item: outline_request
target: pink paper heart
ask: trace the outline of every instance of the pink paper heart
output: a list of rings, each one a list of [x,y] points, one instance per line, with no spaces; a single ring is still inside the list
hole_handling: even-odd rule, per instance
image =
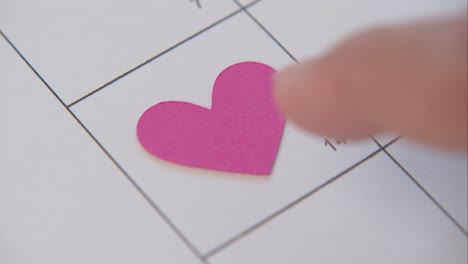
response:
[[[272,96],[273,80],[274,69],[264,64],[253,62],[242,62],[226,68],[217,78],[214,85],[212,96],[212,108],[210,109],[184,102],[172,101],[162,102],[153,106],[143,113],[137,125],[137,136],[142,146],[149,152],[155,156],[165,160],[184,165],[202,168],[232,172],[265,175],[270,174],[273,166],[282,136],[284,125],[284,120],[275,107]]]

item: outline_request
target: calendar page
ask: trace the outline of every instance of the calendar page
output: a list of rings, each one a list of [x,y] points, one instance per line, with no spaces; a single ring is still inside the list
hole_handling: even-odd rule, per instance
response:
[[[224,154],[202,166],[182,165],[156,157],[140,143],[137,129],[143,113],[158,103],[179,101],[204,110],[215,104],[215,79],[234,65],[256,63],[275,70],[321,54],[347,36],[370,27],[465,12],[466,2],[461,0],[329,1],[237,0],[115,1],[1,0],[0,5],[0,82],[2,127],[0,131],[0,264],[119,263],[195,263],[228,264],[251,263],[357,263],[362,264],[385,263],[444,263],[467,264],[467,153],[454,153],[423,146],[397,135],[379,135],[360,141],[326,138],[308,134],[286,121],[274,160],[265,163],[266,175],[254,175],[262,164],[238,165],[222,171]],[[177,144],[180,148],[197,141],[201,147],[238,150],[238,143],[214,144],[207,138],[186,129],[199,119],[189,119],[174,134],[188,134],[189,142]],[[168,156],[176,148],[165,135],[154,139],[168,148],[162,155]],[[225,134],[244,133],[262,139],[254,130],[225,127]],[[182,118],[182,112],[174,111],[163,122],[172,123]],[[188,163],[204,155],[196,155],[171,158]],[[249,99],[241,90],[229,90],[233,97]],[[260,79],[250,70],[242,78]],[[234,77],[225,82],[235,83],[239,79]],[[234,160],[247,153],[231,155]]]

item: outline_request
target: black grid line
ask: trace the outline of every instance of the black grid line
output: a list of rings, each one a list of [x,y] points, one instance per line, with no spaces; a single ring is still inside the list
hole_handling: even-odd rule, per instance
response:
[[[402,166],[387,152],[386,148],[396,142],[399,138],[393,140],[383,146],[374,139],[375,143],[379,146],[379,149],[373,152],[368,156],[312,190],[298,198],[269,216],[258,222],[237,235],[204,254],[201,254],[196,248],[178,228],[174,224],[135,181],[116,160],[72,111],[71,107],[78,103],[95,94],[144,66],[159,58],[200,35],[212,28],[233,17],[243,11],[294,61],[298,63],[295,57],[246,9],[261,1],[261,0],[254,1],[245,6],[245,7],[236,0],[232,0],[241,8],[233,12],[176,44],[120,75],[89,93],[76,100],[68,105],[64,102],[12,43],[0,29],[0,33],[3,37],[47,88],[98,146],[122,173],[143,197],[164,220],[186,245],[203,263],[208,264],[208,259],[254,231],[275,218],[298,204],[304,200],[312,196],[319,191],[342,177],[349,172],[373,157],[383,150],[413,181],[457,226],[466,236],[466,231],[447,212]]]
[[[269,222],[311,196],[337,180],[346,174],[374,156],[383,150],[379,144],[379,148],[366,157],[320,185],[285,206],[239,233],[210,250],[205,253],[203,257],[207,260],[233,244],[237,242],[248,235]],[[237,0],[233,0],[274,42],[296,63],[300,62],[279,42],[277,38],[273,36],[265,26],[261,23],[247,10],[250,6],[244,6]],[[388,143],[383,147],[385,148],[396,142],[400,138],[398,137]]]
[[[208,264],[208,263],[197,248],[192,243],[175,225],[171,220],[148,195],[128,173],[122,166],[109,152],[98,140],[84,124],[63,101],[54,90],[30,63],[11,41],[0,28],[0,34],[10,46],[35,75],[36,75],[57,100],[86,133],[118,169],[138,192],[149,204],[166,223],[196,257],[203,263]]]
[[[382,146],[378,141],[373,138],[374,141],[393,162],[402,170],[419,189],[434,203],[451,222],[466,236],[468,236],[467,229],[466,231],[457,220],[438,202],[420,183],[413,177],[411,173],[407,170],[387,151],[387,147],[382,147]]]
[[[269,215],[258,222],[249,227],[245,229],[241,232],[215,247],[204,254],[204,258],[210,258],[217,254],[226,248],[237,242],[251,233],[260,228],[266,224],[289,210],[305,200],[309,198],[324,188],[338,180],[351,171],[362,164],[370,159],[382,151],[380,147],[364,158],[359,161],[331,178],[320,185],[311,190]],[[387,146],[394,144],[391,141]]]
[[[398,141],[402,137],[397,137],[384,145],[384,146],[378,144],[379,148],[360,161],[349,167],[327,181],[303,195],[298,198],[292,202],[281,208],[275,212],[263,219],[236,235],[222,243],[205,253],[203,257],[207,259],[212,257],[225,249],[248,235],[258,229],[272,220],[290,209],[294,207],[301,202],[309,198],[319,191],[326,187],[357,167],[364,163],[373,157]]]
[[[285,53],[294,61],[298,64],[298,60],[285,48],[285,46],[280,43],[279,40],[272,35],[269,30],[267,30],[265,26],[256,19],[248,10],[252,5],[251,4],[244,6],[237,0],[233,0],[241,9],[243,11],[263,30]]]
[[[398,137],[385,146],[382,146],[375,138],[371,137],[373,141],[377,144],[380,149],[385,152],[388,157],[409,177],[418,187],[453,223],[465,236],[468,236],[467,230],[465,230],[451,214],[428,192],[408,171],[386,150],[387,147],[395,142],[401,138]],[[298,64],[298,61],[278,40],[267,30],[265,26],[258,21],[238,0],[233,0],[260,28],[268,35],[269,35],[272,40],[293,60]]]
[[[239,6],[264,32],[285,52],[294,62],[298,64],[300,63],[284,45],[274,36],[273,35],[262,23],[251,14],[248,9],[252,6],[250,5],[243,6],[238,0],[233,0],[233,2]],[[371,138],[375,141],[376,141],[372,136]],[[390,142],[392,143],[395,141],[393,140]],[[378,143],[377,146],[381,147]],[[397,141],[399,138],[401,137],[397,137]]]
[[[119,75],[92,91],[86,94],[72,102],[68,104],[70,108],[84,100],[106,88],[116,82],[139,69],[172,51],[184,44],[192,40],[213,28],[226,21],[238,14],[244,10],[241,8],[237,10],[218,20],[193,34],[163,51],[151,57],[145,61],[137,65],[123,73]],[[250,3],[248,7],[255,5],[262,0],[257,0]]]
[[[190,0],[190,2],[195,2],[198,8],[201,9],[202,7],[200,0]]]

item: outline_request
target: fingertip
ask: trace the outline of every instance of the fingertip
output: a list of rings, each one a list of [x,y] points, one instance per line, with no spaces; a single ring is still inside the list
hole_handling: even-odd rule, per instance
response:
[[[322,57],[307,61],[304,63],[287,67],[279,71],[275,76],[275,99],[278,106],[283,115],[301,128],[309,132],[323,136],[327,136],[345,138],[358,138],[369,135],[371,131],[375,131],[356,108],[354,103],[349,101],[356,99],[350,93],[354,92],[353,84],[346,80],[346,76],[343,75],[341,61],[337,58],[326,55]]]
[[[275,100],[280,110],[287,118],[292,120],[301,124],[305,120],[302,120],[301,116],[312,111],[309,106],[314,105],[314,96],[311,96],[312,91],[311,87],[315,87],[314,80],[310,78],[313,73],[309,65],[303,64],[296,64],[287,67],[279,71],[275,76]]]
[[[289,117],[289,102],[294,99],[290,99],[292,89],[290,88],[294,86],[294,80],[295,78],[297,65],[292,65],[277,72],[274,77],[274,99],[280,111],[287,117]]]
[[[286,118],[290,120],[300,127],[305,129],[310,132],[317,133],[321,133],[324,127],[330,125],[324,123],[328,122],[327,113],[328,103],[330,100],[327,91],[329,85],[324,74],[320,74],[316,60],[311,60],[304,63],[289,66],[279,71],[275,77],[275,100],[280,110]]]

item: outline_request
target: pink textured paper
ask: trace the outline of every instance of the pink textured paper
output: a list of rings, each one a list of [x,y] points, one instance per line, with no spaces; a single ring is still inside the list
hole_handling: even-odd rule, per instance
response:
[[[137,136],[142,146],[149,152],[155,156],[165,160],[184,165],[209,169],[250,174],[267,175],[271,173],[283,132],[284,120],[277,111],[273,102],[272,94],[274,69],[264,64],[253,62],[242,62],[226,68],[217,78],[214,85],[212,97],[212,107],[209,109],[185,102],[172,101],[162,102],[153,106],[143,113],[137,125]]]

